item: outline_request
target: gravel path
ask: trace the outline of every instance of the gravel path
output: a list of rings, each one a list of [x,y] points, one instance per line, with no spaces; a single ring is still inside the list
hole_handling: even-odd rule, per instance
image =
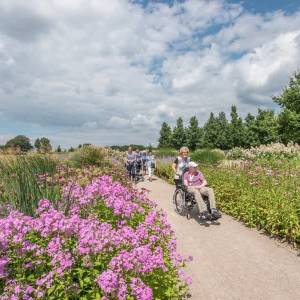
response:
[[[178,241],[179,252],[185,256],[192,255],[194,259],[187,267],[187,273],[193,278],[192,295],[192,300],[209,299],[232,300],[239,299],[246,300],[250,299],[257,300],[287,300],[300,299],[300,258],[295,251],[271,239],[254,229],[250,229],[225,214],[220,221],[220,225],[211,225],[207,227],[200,224],[193,218],[189,220],[176,214],[173,207],[172,198],[174,187],[159,179],[152,182],[146,181],[138,185],[150,190],[150,198],[156,201],[160,207],[167,212],[169,221],[175,230]]]

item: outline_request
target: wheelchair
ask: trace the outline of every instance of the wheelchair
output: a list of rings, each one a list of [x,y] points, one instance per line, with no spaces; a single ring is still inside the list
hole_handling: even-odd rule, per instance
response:
[[[183,180],[183,174],[179,179],[175,179],[175,191],[173,197],[173,202],[175,206],[175,210],[178,214],[182,216],[186,216],[187,220],[191,218],[191,212],[197,204],[197,203],[193,194],[193,193],[189,192],[187,187],[184,185]],[[211,213],[210,203],[208,197],[206,196],[202,196],[203,199],[207,207],[208,212]]]
[[[135,183],[137,183],[141,181],[144,181],[144,177],[142,171],[142,166],[141,162],[136,161],[130,164],[126,164],[126,168],[128,172],[128,174],[131,180]]]

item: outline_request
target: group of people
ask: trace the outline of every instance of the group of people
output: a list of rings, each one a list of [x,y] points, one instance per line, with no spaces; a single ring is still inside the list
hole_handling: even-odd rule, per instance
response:
[[[186,147],[182,147],[179,152],[179,156],[175,159],[172,165],[173,170],[175,175],[175,183],[182,182],[186,186],[188,191],[193,194],[198,206],[199,212],[199,217],[203,220],[217,219],[221,217],[221,215],[217,209],[216,204],[214,192],[212,188],[208,187],[208,184],[203,174],[197,169],[198,165],[196,162],[191,161],[189,154],[189,149]],[[207,196],[209,201],[211,214],[209,212],[207,206],[203,199],[203,196]]]
[[[189,155],[189,149],[186,147],[182,147],[179,152],[179,156],[173,161],[172,167],[174,174],[175,184],[182,183],[185,185],[188,191],[193,194],[199,210],[199,217],[203,220],[215,220],[221,217],[221,215],[217,209],[214,192],[212,188],[208,187],[208,184],[203,174],[198,169],[198,164],[192,161]],[[152,181],[153,171],[155,169],[156,163],[155,158],[151,150],[147,151],[141,151],[137,148],[134,152],[131,146],[129,147],[126,156],[126,168],[131,179],[135,179],[142,171],[142,176],[148,174],[149,181]],[[204,196],[208,197],[210,208],[210,213],[203,198]]]
[[[148,180],[151,181],[153,180],[153,171],[155,168],[156,164],[155,157],[152,152],[151,150],[145,151],[141,151],[138,149],[134,150],[130,146],[126,154],[126,167],[128,174],[129,175],[131,179],[133,179],[137,176],[142,175],[142,176],[148,174]]]

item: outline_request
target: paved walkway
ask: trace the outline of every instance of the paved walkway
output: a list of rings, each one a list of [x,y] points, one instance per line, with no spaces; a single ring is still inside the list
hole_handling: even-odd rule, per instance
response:
[[[174,190],[174,186],[170,185],[159,179],[152,182],[146,181],[138,185],[150,190],[150,198],[156,201],[160,207],[167,212],[169,221],[175,230],[178,241],[179,252],[184,255],[191,255],[195,258],[187,267],[187,273],[193,278],[192,295],[193,300],[209,299],[232,300],[240,299],[245,300],[289,300],[300,300],[300,258],[295,251],[271,239],[254,229],[250,229],[225,214],[220,221],[220,225],[212,225],[206,227],[200,224],[193,218],[188,220],[184,217],[177,215],[173,208],[172,197]]]

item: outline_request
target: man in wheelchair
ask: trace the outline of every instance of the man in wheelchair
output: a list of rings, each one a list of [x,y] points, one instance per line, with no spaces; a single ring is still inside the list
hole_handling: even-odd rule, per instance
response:
[[[198,169],[197,171],[198,164],[194,162],[189,162],[188,167],[188,171],[185,172],[183,176],[183,184],[187,187],[187,191],[193,195],[198,207],[200,215],[198,216],[203,220],[216,220],[222,216],[216,208],[216,205],[214,193],[213,189],[207,186],[207,182],[202,173]],[[204,200],[203,201],[203,196],[208,197],[211,214],[209,213],[208,208]]]

